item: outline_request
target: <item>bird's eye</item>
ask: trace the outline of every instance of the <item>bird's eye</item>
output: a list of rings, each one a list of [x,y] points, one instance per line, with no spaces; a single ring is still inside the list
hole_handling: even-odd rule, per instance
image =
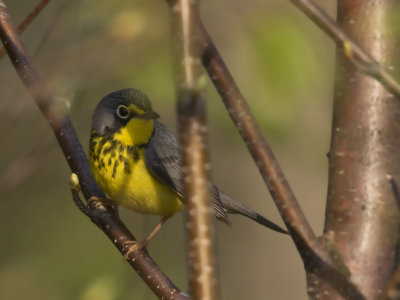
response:
[[[123,119],[127,119],[129,116],[129,112],[127,107],[123,105],[119,105],[117,108],[116,113],[119,118]]]

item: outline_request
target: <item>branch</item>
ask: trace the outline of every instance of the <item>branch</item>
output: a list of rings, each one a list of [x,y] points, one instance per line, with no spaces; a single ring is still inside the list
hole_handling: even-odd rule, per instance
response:
[[[290,0],[302,11],[319,27],[336,42],[338,48],[343,50],[346,57],[359,71],[365,73],[365,74],[374,78],[382,84],[386,89],[400,100],[400,83],[389,74],[371,55],[354,41],[342,30],[338,26],[335,21],[330,18],[327,13],[311,0]]]
[[[203,53],[202,58],[203,64],[222,99],[228,111],[258,168],[265,183],[268,188],[275,203],[302,258],[308,275],[312,274],[329,281],[332,286],[341,294],[352,299],[365,299],[359,291],[348,279],[345,270],[336,267],[336,263],[331,251],[330,246],[316,237],[302,211],[278,163],[269,145],[263,136],[259,127],[245,100],[237,86],[208,34],[202,25],[200,25],[200,36]]]
[[[384,300],[396,300],[400,299],[400,266],[398,266],[396,270],[394,272],[388,283],[387,288],[379,299]]]
[[[398,265],[395,270],[391,276],[390,280],[389,280],[385,290],[382,294],[382,295],[383,296],[378,299],[385,300],[396,300],[400,299],[400,265]],[[389,176],[389,181],[392,189],[393,195],[394,198],[397,204],[397,207],[400,207],[400,194],[399,189],[397,183],[393,177]],[[397,260],[398,262],[398,258],[397,256]]]
[[[212,210],[210,200],[206,134],[207,130],[206,118],[205,101],[200,91],[201,79],[200,75],[201,65],[198,38],[198,0],[177,0],[172,3],[171,11],[173,22],[173,33],[175,37],[178,54],[176,60],[177,82],[178,131],[183,151],[183,182],[185,190],[184,196],[185,200],[185,225],[188,242],[188,260],[190,275],[190,294],[195,299],[216,299],[216,284],[214,263]]]
[[[203,27],[200,26],[203,53],[202,57],[203,63],[208,73],[223,101],[229,113],[259,170],[264,181],[267,186],[276,205],[303,260],[308,277],[312,275],[327,280],[333,288],[345,297],[353,299],[365,299],[358,289],[349,281],[347,275],[347,269],[338,267],[338,253],[331,249],[330,245],[323,240],[317,239],[302,211],[278,163],[268,143],[265,139],[248,106],[212,41]]]
[[[329,160],[329,177],[324,229],[325,233],[334,232],[333,241],[340,252],[343,260],[350,270],[353,282],[358,285],[363,294],[372,299],[377,299],[385,288],[397,264],[396,255],[399,250],[398,238],[400,212],[387,177],[400,178],[400,166],[396,163],[400,158],[400,151],[393,151],[400,148],[400,103],[380,84],[375,80],[358,72],[356,68],[343,56],[338,55],[336,63],[336,75],[335,94],[333,106],[332,133]],[[393,30],[393,24],[390,17],[398,8],[398,1],[372,0],[339,0],[338,5],[338,23],[340,27],[362,43],[363,48],[379,59],[396,66],[400,63],[397,51],[400,40],[398,35]]]
[[[47,90],[43,81],[36,70],[32,65],[31,60],[22,44],[14,27],[5,4],[0,0],[0,37],[7,52],[18,74],[29,92],[44,115],[53,131],[71,169],[73,173],[78,175],[82,192],[86,199],[104,198],[104,194],[97,185],[92,177],[86,156],[76,135],[73,127],[69,118],[61,104],[55,102],[52,96]],[[148,254],[146,250],[141,250],[133,253],[128,260],[131,265],[158,297],[168,299],[187,299],[158,267]],[[91,205],[89,215],[91,219],[109,238],[121,253],[125,254],[124,244],[128,241],[135,241],[134,237],[125,226],[112,211],[109,207],[103,205],[98,201],[90,201],[97,205]],[[74,198],[77,202],[75,194]]]
[[[358,289],[348,280],[346,270],[336,267],[335,258],[331,256],[334,252],[316,237],[304,215],[272,151],[264,137],[249,108],[222,59],[207,32],[199,21],[198,35],[201,43],[202,62],[221,97],[232,119],[237,127],[265,182],[303,260],[307,273],[329,281],[332,286],[342,295],[354,299],[365,299]],[[166,0],[169,5],[173,6],[175,2],[171,0]]]
[[[222,99],[230,115],[255,162],[259,170],[292,237],[297,244],[301,241],[305,243],[312,249],[316,249],[320,248],[320,244],[305,217],[283,173],[269,145],[263,136],[259,127],[245,100],[237,86],[209,36],[202,25],[200,28],[203,54],[202,57],[203,64]]]
[[[17,34],[20,35],[30,24],[44,8],[47,4],[48,4],[49,0],[42,0],[34,9],[23,21],[17,28]],[[0,49],[0,60],[3,58],[6,53],[6,49],[4,47]]]

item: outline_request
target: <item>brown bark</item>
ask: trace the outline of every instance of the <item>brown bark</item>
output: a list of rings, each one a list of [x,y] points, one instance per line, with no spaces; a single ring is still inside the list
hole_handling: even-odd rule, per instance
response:
[[[360,289],[367,299],[376,299],[383,292],[396,264],[395,254],[397,250],[398,222],[399,216],[398,205],[389,179],[400,180],[400,103],[377,81],[358,72],[355,67],[344,58],[343,53],[339,52],[338,56],[336,76],[337,80],[334,104],[331,147],[329,158],[329,183],[325,225],[324,232],[332,237],[351,273],[351,279]],[[346,31],[365,49],[382,64],[387,66],[398,65],[399,61],[394,50],[399,46],[398,37],[394,36],[393,25],[390,21],[392,12],[399,9],[398,1],[372,0],[338,0],[338,24]]]
[[[400,99],[400,85],[398,81],[375,59],[367,49],[362,47],[353,39],[351,34],[338,25],[327,13],[312,0],[290,0],[295,5],[302,11],[322,30],[336,42],[339,49],[343,49],[346,56],[353,65],[357,67],[359,71],[374,78],[387,88],[387,90]],[[364,17],[369,18],[366,14]],[[395,23],[390,25],[395,25]]]
[[[185,201],[184,213],[187,242],[187,254],[189,274],[189,291],[191,299],[205,299],[210,300],[217,299],[217,287],[213,241],[213,215],[209,192],[209,168],[207,148],[207,136],[206,103],[201,91],[202,86],[201,73],[202,66],[200,58],[198,30],[199,19],[198,0],[175,0],[170,2],[171,6],[171,14],[173,23],[172,30],[175,40],[174,44],[176,57],[176,80],[178,123],[178,133],[182,148],[184,197]]]

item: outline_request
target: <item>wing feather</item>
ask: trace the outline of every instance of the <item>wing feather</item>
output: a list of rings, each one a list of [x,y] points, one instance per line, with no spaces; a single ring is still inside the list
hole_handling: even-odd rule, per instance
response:
[[[174,134],[170,131],[161,123],[155,120],[154,123],[154,133],[145,151],[145,160],[147,168],[156,179],[170,187],[183,198],[184,190],[182,182],[182,162],[180,145]],[[222,205],[218,189],[212,184],[211,191],[212,202],[215,214],[218,219],[226,223],[230,224],[227,214]]]

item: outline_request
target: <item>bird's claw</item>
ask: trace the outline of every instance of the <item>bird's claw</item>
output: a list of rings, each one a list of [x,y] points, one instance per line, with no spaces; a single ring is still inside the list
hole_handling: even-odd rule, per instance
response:
[[[130,255],[131,254],[136,251],[139,250],[141,250],[147,246],[149,242],[148,240],[144,240],[142,241],[128,241],[124,243],[124,248],[127,248],[127,250],[124,255],[125,259],[128,259]]]
[[[107,198],[102,198],[94,196],[93,196],[88,199],[88,206],[92,208],[101,208],[101,206],[104,206],[111,209],[118,214],[118,204],[112,200]]]

